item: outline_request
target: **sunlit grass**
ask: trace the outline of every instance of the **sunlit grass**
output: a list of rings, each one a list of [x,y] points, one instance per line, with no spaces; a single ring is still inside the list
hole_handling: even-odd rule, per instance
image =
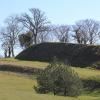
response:
[[[35,61],[27,61],[19,60],[12,58],[2,58],[4,59],[0,59],[0,64],[10,65],[14,65],[24,67],[32,67],[35,68],[33,67],[38,68],[44,68],[49,64],[45,62]]]
[[[28,76],[23,74],[19,74],[8,72],[0,72],[0,100],[100,100],[100,89],[96,90],[91,92],[92,91],[87,92],[76,98],[70,97],[56,96],[49,94],[38,94],[34,91],[33,86],[36,85],[36,78],[32,79]],[[8,59],[0,59],[0,64],[15,65],[17,65],[23,67],[30,67],[41,68],[45,68],[48,64],[48,63],[36,61],[25,61],[17,60],[13,58],[8,58],[10,59],[6,58]],[[80,78],[85,79],[91,79],[95,80],[100,81],[100,72],[99,70],[95,70],[86,68],[78,68],[72,67],[72,69],[74,69],[78,74]]]
[[[27,61],[19,60],[12,58],[3,58],[5,59],[0,59],[0,64],[14,65],[16,65],[17,67],[17,65],[21,67],[27,67],[40,68],[44,68],[49,64],[46,62],[32,61]],[[98,81],[100,81],[100,71],[98,70],[91,69],[87,68],[81,68],[77,67],[79,68],[74,67],[73,68],[78,74],[82,79],[94,79]]]
[[[34,78],[33,80],[29,78],[30,77],[22,74],[17,74],[9,72],[0,72],[0,100],[100,100],[100,95],[99,97],[100,91],[100,90],[96,90],[88,93],[83,94],[85,95],[80,96],[77,98],[70,97],[56,96],[49,94],[38,94],[34,91],[33,86],[36,85],[36,81]],[[0,59],[0,64],[6,64],[17,65],[23,67],[28,67],[45,68],[48,64],[48,63],[36,61],[25,61],[17,60],[13,58],[8,58],[10,59],[6,58],[8,59]],[[82,79],[91,79],[95,80],[100,81],[100,72],[99,70],[95,70],[86,68],[78,68],[72,67],[72,69],[74,69]]]
[[[100,81],[100,71],[98,70],[91,69],[85,68],[77,68],[73,67],[73,69],[77,72],[80,77],[80,78],[85,79],[91,79],[95,80]]]
[[[9,72],[0,72],[0,100],[100,100],[100,96],[98,94],[98,96],[91,94],[91,93],[87,95],[83,95],[76,98],[70,97],[56,96],[49,94],[38,94],[34,91],[33,86],[36,85],[36,81],[34,78],[33,80],[24,75],[17,74]]]
[[[0,100],[35,100],[33,99],[38,100],[48,100],[46,99],[51,100],[65,100],[65,99],[64,97],[60,97],[51,95],[37,94],[33,89],[33,87],[36,83],[36,81],[28,78],[28,77],[18,75],[18,74],[4,72],[0,72]],[[65,98],[69,100],[74,100],[74,98],[69,97]]]

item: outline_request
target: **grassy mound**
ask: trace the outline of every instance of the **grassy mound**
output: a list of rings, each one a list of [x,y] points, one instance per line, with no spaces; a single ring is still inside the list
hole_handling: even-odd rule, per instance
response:
[[[17,58],[15,59],[26,60],[32,60],[45,61],[49,61],[55,56],[60,59],[63,60],[64,60],[70,64],[74,66],[88,66],[98,61],[100,61],[100,46],[87,45],[79,44],[74,44],[68,43],[70,44],[62,43],[42,43],[34,46],[32,46],[27,49],[23,51],[15,57]]]

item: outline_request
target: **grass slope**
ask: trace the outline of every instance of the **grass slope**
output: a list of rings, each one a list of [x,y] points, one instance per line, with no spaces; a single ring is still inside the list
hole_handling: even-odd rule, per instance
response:
[[[72,65],[75,66],[87,66],[92,65],[90,64],[97,62],[95,61],[100,61],[100,46],[87,45],[79,44],[75,44],[67,43],[69,44],[63,43],[40,43],[42,44],[37,44],[39,45],[32,46],[27,49],[23,51],[18,55],[17,54],[16,59],[27,60],[45,61],[49,61],[50,60],[55,56],[60,59],[62,60],[62,59],[66,61]]]
[[[0,59],[0,65],[14,65],[11,67],[15,67],[13,66],[18,65],[18,67],[24,67],[22,68],[30,67],[28,68],[32,67],[30,68],[36,68],[43,69],[49,64],[45,62],[33,61],[27,61],[19,60],[12,58],[5,58],[7,59],[3,58],[5,59]],[[98,70],[91,69],[87,68],[82,68],[76,67],[78,68],[74,67],[73,68],[78,74],[82,79],[91,79],[100,80],[100,71]]]
[[[0,65],[14,65],[12,66],[16,65],[14,66],[26,67],[30,67],[35,68],[33,67],[38,68],[44,68],[49,64],[45,62],[35,61],[27,61],[19,60],[12,58],[3,58],[1,59],[0,60]]]
[[[42,95],[35,93],[35,92],[32,87],[36,84],[36,81],[28,78],[29,77],[27,77],[20,75],[12,73],[2,72],[0,72],[0,100],[47,100],[48,97],[48,100],[66,100],[64,99],[66,98],[62,97],[55,96],[55,97],[51,95]],[[74,99],[67,97],[66,99],[68,100],[74,100]]]
[[[46,99],[51,100],[100,100],[100,88],[97,89],[92,91],[87,91],[77,98],[68,97],[58,96],[54,96],[51,94],[37,94],[32,87],[35,85],[36,85],[36,81],[34,77],[33,81],[29,76],[23,74],[19,74],[8,72],[0,72],[0,100],[35,100],[33,99],[40,100],[48,100]],[[13,68],[16,64],[17,65],[24,68],[29,67],[42,69],[46,67],[48,64],[49,63],[34,61],[24,61],[18,60],[11,58],[9,59],[0,59],[0,64],[3,65],[1,64],[5,65],[3,64],[9,65],[13,65]],[[98,70],[91,69],[87,68],[80,68],[72,67],[72,69],[73,69],[77,72],[81,79],[90,80],[90,79],[96,81],[100,82],[100,71]]]
[[[30,79],[26,76],[18,74],[5,72],[0,72],[0,100],[100,100],[100,90],[96,91],[93,92],[95,93],[91,93],[85,94],[83,95],[78,97],[78,98],[67,97],[59,96],[54,96],[51,94],[38,94],[34,91],[32,87],[34,86],[32,85],[36,85],[36,82],[34,78],[34,80]]]

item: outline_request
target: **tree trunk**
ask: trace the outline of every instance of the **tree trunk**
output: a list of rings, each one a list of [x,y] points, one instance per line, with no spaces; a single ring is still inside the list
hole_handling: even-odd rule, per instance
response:
[[[37,44],[37,35],[34,35],[34,43]]]
[[[87,44],[86,40],[84,40],[84,44]]]
[[[6,59],[7,57],[7,51],[6,49],[4,53],[5,57]]]
[[[56,94],[56,93],[55,89],[53,89],[54,97]]]
[[[65,87],[64,92],[64,96],[66,96],[67,92]]]
[[[14,50],[13,45],[11,50],[12,54],[12,57],[14,57]]]
[[[89,39],[90,44],[93,44],[93,33],[90,33],[90,41]]]
[[[10,59],[11,55],[11,48],[9,46],[8,51],[8,56]]]
[[[90,40],[90,44],[93,44],[93,38],[91,36]]]

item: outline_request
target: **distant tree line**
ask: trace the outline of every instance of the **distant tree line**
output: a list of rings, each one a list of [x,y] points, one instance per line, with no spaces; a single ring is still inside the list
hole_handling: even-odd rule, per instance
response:
[[[89,44],[93,45],[97,43],[99,43],[100,35],[100,22],[91,19],[81,20],[77,21],[74,25],[52,25],[51,23],[46,16],[44,12],[37,8],[31,8],[30,10],[29,8],[29,13],[24,13],[20,15],[13,15],[7,18],[4,23],[4,27],[1,27],[0,30],[0,34],[1,38],[0,39],[2,44],[1,45],[2,48],[4,52],[5,57],[13,57],[15,56],[14,51],[15,53],[15,48],[19,45],[23,48],[25,49],[34,44],[36,44],[50,41],[51,43],[53,40],[58,41],[64,43],[72,43],[85,44]]]

